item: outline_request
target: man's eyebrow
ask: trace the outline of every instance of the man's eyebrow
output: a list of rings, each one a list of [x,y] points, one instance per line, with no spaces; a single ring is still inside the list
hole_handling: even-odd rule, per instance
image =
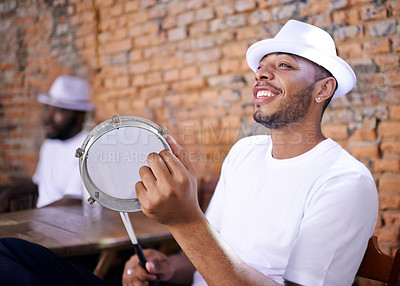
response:
[[[295,60],[297,64],[297,61],[298,63],[297,57],[296,55],[289,53],[281,52],[277,52],[276,54],[277,56],[281,55],[285,55],[289,56]],[[269,55],[271,54],[267,54],[265,55],[261,58],[260,62]]]
[[[297,60],[297,56],[294,55],[289,53],[279,52],[278,51],[277,55],[285,55],[289,56],[295,60],[297,63],[298,61]]]

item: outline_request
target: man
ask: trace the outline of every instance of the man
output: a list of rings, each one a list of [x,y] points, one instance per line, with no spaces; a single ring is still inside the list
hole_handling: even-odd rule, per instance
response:
[[[351,285],[377,220],[378,200],[374,182],[368,170],[333,141],[325,138],[321,131],[321,118],[327,103],[331,97],[339,97],[352,89],[355,84],[355,77],[351,68],[342,60],[336,56],[335,46],[330,36],[321,29],[296,21],[289,21],[274,38],[258,42],[250,47],[247,53],[247,60],[255,75],[253,90],[254,119],[271,129],[271,136],[258,136],[242,139],[234,145],[224,162],[219,182],[205,216],[198,205],[195,172],[184,149],[177,144],[171,136],[167,138],[173,152],[165,151],[148,156],[149,166],[140,168],[141,182],[137,182],[136,189],[144,214],[166,225],[184,252],[168,257],[154,250],[145,250],[147,273],[139,264],[135,255],[126,263],[123,278],[123,285],[147,285],[147,281],[152,280],[201,285]],[[0,265],[3,252],[15,254],[21,248],[47,265],[47,272],[51,260],[54,272],[58,263],[33,247],[17,247],[21,244],[6,240],[0,240]],[[66,275],[58,270],[59,280],[71,277],[69,269]],[[12,268],[22,272],[21,263],[19,258]],[[0,277],[8,275],[0,270]]]
[[[52,85],[48,93],[38,95],[38,101],[44,104],[43,121],[46,138],[41,147],[38,165],[32,179],[22,183],[0,194],[1,212],[7,210],[9,199],[27,193],[38,193],[37,207],[42,207],[57,204],[65,204],[70,202],[75,199],[81,199],[83,190],[81,179],[79,173],[78,161],[74,156],[76,148],[82,144],[87,134],[83,129],[85,119],[87,112],[92,111],[94,107],[89,100],[89,86],[86,80],[74,76],[62,75],[57,78]]]
[[[254,120],[271,129],[271,136],[258,136],[242,139],[233,146],[223,165],[220,179],[205,216],[197,204],[195,171],[188,160],[186,152],[169,137],[169,142],[175,155],[167,151],[149,156],[149,167],[144,167],[139,171],[142,179],[136,187],[138,197],[147,216],[166,225],[184,252],[171,257],[149,250],[144,253],[147,257],[146,271],[140,267],[136,255],[126,263],[123,278],[124,285],[145,285],[145,281],[157,279],[162,281],[191,283],[194,271],[193,285],[351,285],[377,221],[378,201],[374,180],[366,167],[356,160],[331,139],[325,138],[321,130],[321,117],[330,99],[342,96],[354,87],[356,80],[354,73],[348,64],[336,56],[335,44],[329,34],[314,26],[290,20],[274,38],[255,43],[247,50],[247,62],[256,75],[253,87]]]

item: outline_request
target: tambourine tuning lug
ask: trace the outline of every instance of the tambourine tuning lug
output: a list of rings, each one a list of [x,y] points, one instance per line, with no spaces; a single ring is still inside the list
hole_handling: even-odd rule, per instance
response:
[[[164,127],[162,127],[160,131],[161,137],[162,135],[165,139],[168,134],[168,129]]]
[[[119,123],[120,122],[120,118],[119,115],[113,115],[111,119],[112,123]]]
[[[82,148],[77,148],[79,149],[76,149],[75,156],[77,158],[81,158],[84,154],[84,150],[80,149]]]
[[[88,201],[90,205],[94,204],[95,200],[91,197],[89,197],[87,201]]]

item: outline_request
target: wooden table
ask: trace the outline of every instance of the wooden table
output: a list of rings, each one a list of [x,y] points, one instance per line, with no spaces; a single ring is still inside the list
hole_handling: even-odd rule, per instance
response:
[[[100,257],[99,261],[94,273],[103,278],[108,269],[113,258],[118,250],[131,248],[132,246],[119,214],[118,212],[103,208],[102,217],[100,221],[91,221],[83,215],[83,210],[81,204],[67,206],[47,207],[35,209],[0,214],[0,238],[7,237],[15,237],[23,239],[45,246],[61,257],[67,257],[99,253]],[[141,245],[154,245],[173,240],[171,235],[166,227],[149,219],[140,212],[130,213],[131,221],[138,240]]]

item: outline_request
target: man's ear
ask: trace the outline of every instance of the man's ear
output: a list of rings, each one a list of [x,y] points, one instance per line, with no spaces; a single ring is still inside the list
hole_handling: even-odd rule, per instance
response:
[[[317,103],[321,103],[332,96],[333,96],[334,93],[336,88],[336,80],[332,77],[328,77],[318,81],[315,85],[314,91],[314,99]]]

